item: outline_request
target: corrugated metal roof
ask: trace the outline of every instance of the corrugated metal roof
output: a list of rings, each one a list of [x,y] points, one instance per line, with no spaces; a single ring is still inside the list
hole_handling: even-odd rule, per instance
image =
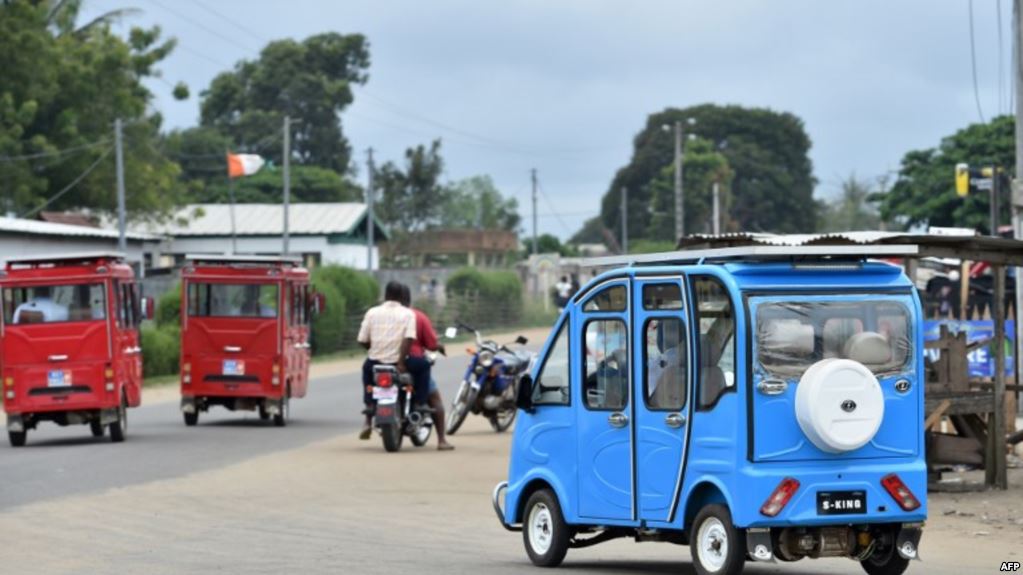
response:
[[[15,218],[0,218],[0,233],[24,234],[77,237],[88,237],[112,239],[117,239],[119,235],[117,229],[107,229]],[[127,239],[135,241],[161,241],[161,237],[153,234],[137,232],[128,232],[126,235]]]
[[[350,233],[366,214],[366,205],[361,203],[302,203],[289,205],[289,234],[294,235],[321,235]],[[230,206],[226,204],[192,204],[181,209],[163,225],[158,227],[161,234],[176,237],[201,236],[229,236],[231,232]],[[283,206],[279,204],[235,204],[236,233],[240,236],[274,236],[283,234]],[[179,220],[186,221],[186,225],[180,225]]]

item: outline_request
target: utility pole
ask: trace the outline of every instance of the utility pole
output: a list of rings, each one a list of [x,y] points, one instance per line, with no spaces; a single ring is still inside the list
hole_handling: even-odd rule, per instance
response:
[[[684,216],[683,187],[682,122],[677,119],[674,124],[674,177],[675,199],[675,223],[676,241],[680,240],[685,236]]]
[[[366,195],[367,213],[367,272],[372,272],[373,268],[373,254],[375,229],[374,206],[375,200],[374,177],[375,168],[373,157],[373,147],[367,148],[367,163],[368,179]]]
[[[621,216],[622,238],[622,248],[623,254],[629,254],[628,243],[628,189],[624,186],[621,191]]]
[[[1016,239],[1023,239],[1023,186],[1023,0],[1014,0],[1013,5],[1014,68],[1013,72],[1015,92],[1015,152],[1016,178],[1012,183],[1011,203],[1013,232]],[[1014,276],[1015,282],[1015,338],[1016,352],[1014,366],[1017,384],[1023,381],[1023,370],[1021,366],[1023,355],[1023,323],[1020,318],[1023,307],[1023,268],[1016,268]],[[1019,408],[1019,391],[1016,392],[1017,408]]]
[[[713,194],[712,215],[713,219],[712,224],[713,234],[716,235],[720,234],[720,186],[719,182],[716,178],[713,184]]]
[[[532,248],[532,252],[535,256],[538,252],[537,221],[537,181],[536,170],[534,167],[531,171],[532,187],[532,220],[533,227]]]
[[[118,250],[123,253],[127,253],[126,234],[125,182],[124,177],[124,166],[122,132],[122,120],[118,117],[114,122],[115,138],[116,172],[118,223],[119,236],[118,239]]]
[[[283,121],[283,156],[282,160],[283,168],[283,253],[285,255],[289,254],[289,219],[290,197],[290,163],[291,149],[290,128],[291,118],[286,115]]]

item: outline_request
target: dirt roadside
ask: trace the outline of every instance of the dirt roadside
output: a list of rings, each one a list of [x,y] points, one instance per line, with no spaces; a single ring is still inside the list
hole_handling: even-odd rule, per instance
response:
[[[357,357],[313,363],[310,368],[310,380],[356,373],[361,368],[364,358]],[[180,394],[179,385],[175,383],[143,389],[143,406],[180,400]],[[519,335],[523,335],[528,338],[532,346],[539,348],[546,339],[550,328],[529,328],[521,330],[510,331],[494,334],[485,334],[489,338],[502,343],[512,341]],[[458,353],[460,344],[450,344],[449,353]]]

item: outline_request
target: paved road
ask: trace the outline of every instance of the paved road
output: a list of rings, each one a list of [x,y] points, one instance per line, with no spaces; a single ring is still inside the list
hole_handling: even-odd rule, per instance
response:
[[[101,439],[92,438],[86,425],[62,427],[46,422],[29,433],[27,447],[15,449],[0,443],[0,510],[39,501],[182,476],[190,473],[223,467],[255,457],[295,448],[340,434],[355,432],[361,425],[360,377],[357,373],[312,380],[307,398],[292,401],[290,425],[282,429],[260,420],[254,412],[232,412],[216,406],[202,415],[196,428],[185,428],[177,401],[130,409],[128,437],[124,443],[112,444],[107,436]],[[435,377],[448,403],[468,359],[463,353],[439,360],[435,368]]]

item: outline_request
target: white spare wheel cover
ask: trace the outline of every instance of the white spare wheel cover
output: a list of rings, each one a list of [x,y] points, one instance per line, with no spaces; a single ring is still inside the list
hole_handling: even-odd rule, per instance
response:
[[[855,450],[867,444],[876,435],[884,416],[884,398],[878,380],[870,370],[859,362],[847,359],[830,358],[814,363],[803,375],[798,385],[795,404],[796,417],[802,431],[819,449],[831,453],[841,453]]]

